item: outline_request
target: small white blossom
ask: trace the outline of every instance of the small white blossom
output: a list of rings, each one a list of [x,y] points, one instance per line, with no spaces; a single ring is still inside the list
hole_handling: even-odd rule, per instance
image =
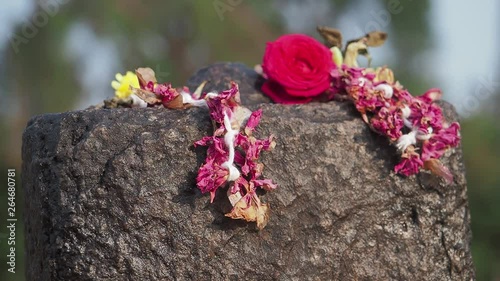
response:
[[[411,109],[406,105],[401,109],[402,113],[402,117],[406,119],[408,119],[410,117],[411,113]]]
[[[404,125],[409,128],[413,130],[414,130],[413,125],[409,119],[409,118],[411,114],[411,109],[407,106],[406,105],[401,109],[402,113],[402,116]]]
[[[226,113],[224,113],[224,126],[227,132],[224,137],[225,144],[229,151],[229,155],[228,160],[220,166],[228,170],[229,174],[227,181],[234,181],[240,177],[240,173],[238,169],[234,165],[235,149],[234,144],[235,138],[238,133],[238,130],[234,130],[231,125],[230,119]]]
[[[366,78],[362,77],[358,79],[358,86],[363,87],[366,83],[368,80]]]
[[[387,84],[380,84],[375,87],[375,90],[383,91],[384,93],[384,97],[385,99],[389,99],[392,98],[393,94],[393,90],[392,86],[391,86]]]
[[[418,131],[414,130],[409,133],[401,136],[398,140],[396,145],[399,150],[404,152],[410,145],[412,145],[416,144],[417,140],[416,138],[417,134],[417,132]]]
[[[232,164],[230,166],[229,162],[226,161],[220,166],[226,169],[228,169],[229,173],[227,180],[228,181],[233,181],[237,180],[240,176],[240,173],[238,169]]]
[[[428,127],[427,130],[427,134],[423,133],[423,131],[419,130],[417,134],[417,139],[422,141],[429,140],[433,135],[433,129],[432,127]]]
[[[196,107],[208,107],[207,104],[206,100],[202,99],[196,100],[198,99],[195,99],[188,93],[184,91],[180,91],[182,92],[180,93],[183,99],[183,103],[186,104],[190,104]]]
[[[132,100],[132,107],[137,108],[145,108],[147,107],[147,103],[143,100],[134,94],[131,94],[130,97]]]
[[[213,98],[218,96],[218,93],[214,92],[210,92],[206,94],[206,98]]]

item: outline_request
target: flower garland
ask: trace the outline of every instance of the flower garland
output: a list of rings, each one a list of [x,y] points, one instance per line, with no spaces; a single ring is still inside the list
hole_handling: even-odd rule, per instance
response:
[[[255,67],[267,79],[261,90],[276,103],[293,104],[307,103],[313,101],[348,100],[352,102],[360,114],[364,122],[374,131],[388,138],[390,143],[396,145],[402,160],[394,168],[395,172],[407,176],[414,175],[424,169],[444,178],[449,182],[453,181],[452,173],[438,160],[448,149],[458,146],[460,141],[460,125],[456,122],[449,124],[444,119],[441,108],[434,102],[442,97],[440,89],[432,89],[418,97],[413,97],[399,82],[395,81],[393,72],[386,67],[372,68],[359,68],[357,61],[358,54],[364,55],[371,59],[367,48],[382,45],[388,36],[383,32],[372,32],[361,38],[349,41],[342,52],[342,36],[339,30],[318,26],[318,30],[325,40],[327,48],[314,39],[300,34],[285,35],[267,45],[262,66]]]
[[[269,219],[270,208],[268,204],[262,203],[257,194],[257,189],[261,188],[268,191],[275,190],[278,186],[269,179],[262,179],[263,164],[258,161],[261,151],[269,151],[275,147],[272,134],[268,139],[256,139],[253,134],[261,119],[262,111],[258,110],[253,112],[241,105],[239,89],[237,84],[232,81],[230,89],[219,93],[210,93],[202,94],[203,83],[192,95],[187,87],[176,89],[167,83],[161,84],[156,81],[154,71],[149,68],[138,68],[135,74],[128,72],[125,76],[118,74],[112,84],[117,98],[123,100],[131,107],[164,107],[170,109],[186,109],[192,107],[207,107],[214,126],[213,135],[204,137],[193,144],[197,146],[208,146],[206,161],[199,169],[197,177],[197,187],[204,193],[210,193],[210,201],[213,202],[217,191],[226,184],[230,185],[227,191],[227,196],[233,208],[226,216],[235,219],[243,219],[250,222],[255,222],[259,229],[264,228]]]
[[[459,131],[460,127],[458,123],[447,124],[444,119],[441,108],[434,102],[442,96],[441,92],[437,89],[432,89],[418,97],[414,97],[400,85],[389,79],[381,79],[386,69],[380,68],[374,71],[350,67],[343,64],[341,70],[332,72],[332,78],[335,82],[331,90],[353,102],[356,108],[360,112],[363,119],[370,127],[374,131],[388,138],[390,142],[396,146],[401,156],[401,162],[394,167],[395,172],[408,176],[416,174],[423,168],[445,178],[449,182],[453,182],[453,176],[446,167],[442,165],[439,159],[449,148],[458,146],[460,138]]]
[[[367,56],[370,65],[371,58],[367,48],[382,45],[388,36],[383,32],[372,32],[361,38],[349,41],[342,52],[342,36],[339,30],[326,27],[318,27],[318,31],[324,37],[326,46],[308,36],[300,34],[285,35],[268,44],[262,63],[254,68],[266,79],[261,91],[277,103],[288,104],[299,104],[317,101],[346,100],[352,102],[366,124],[374,131],[388,138],[389,142],[396,146],[402,160],[394,168],[395,172],[407,176],[415,175],[424,169],[442,177],[449,182],[453,181],[452,173],[438,160],[448,149],[458,146],[460,141],[459,123],[446,124],[440,107],[434,102],[443,96],[439,89],[432,89],[415,98],[395,79],[392,71],[388,67],[370,68],[360,68],[357,62],[358,55]],[[154,71],[149,68],[138,68],[135,73],[117,74],[111,85],[116,90],[114,104],[129,107],[164,107],[170,109],[186,109],[192,107],[206,107],[214,126],[213,135],[204,137],[193,144],[197,146],[207,146],[207,156],[197,175],[197,187],[204,193],[210,193],[210,201],[213,202],[217,191],[228,185],[227,197],[233,208],[226,216],[235,219],[241,219],[256,223],[259,229],[264,228],[269,220],[270,206],[262,202],[256,193],[259,188],[270,191],[278,187],[269,179],[262,179],[263,164],[258,161],[261,152],[272,150],[276,146],[272,135],[266,139],[256,139],[253,134],[262,116],[262,110],[252,112],[241,105],[238,85],[232,81],[229,89],[220,93],[203,93],[204,82],[192,94],[186,86],[179,90],[167,83],[161,84],[157,82]]]
[[[196,142],[195,145],[208,146],[207,159],[199,170],[197,178],[197,185],[203,193],[210,192],[211,202],[213,202],[217,189],[227,182],[232,182],[227,192],[228,197],[233,207],[232,211],[225,215],[234,219],[243,219],[256,222],[259,229],[264,228],[269,218],[269,206],[261,202],[256,192],[258,187],[262,188],[268,191],[278,188],[270,179],[260,179],[264,165],[258,161],[261,152],[271,150],[275,145],[272,134],[268,139],[257,139],[252,135],[262,116],[262,110],[251,112],[240,105],[239,91],[237,84],[233,82],[230,89],[208,99],[207,102],[211,118],[216,125],[213,136],[208,136]]]

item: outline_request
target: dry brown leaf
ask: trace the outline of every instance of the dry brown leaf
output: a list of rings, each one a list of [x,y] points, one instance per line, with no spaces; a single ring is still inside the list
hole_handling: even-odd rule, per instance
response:
[[[390,84],[394,84],[395,80],[393,71],[385,66],[383,67],[378,67],[378,68],[374,70],[374,72],[376,76],[374,80],[374,82],[380,82],[384,81]]]
[[[371,57],[368,51],[368,47],[377,47],[383,45],[387,37],[387,33],[379,31],[373,31],[360,38],[355,39],[348,42],[346,46],[345,53],[345,58],[344,63],[349,66],[357,67],[357,55],[362,55],[368,58],[368,67],[370,67],[371,61]]]
[[[201,96],[204,88],[205,86],[208,82],[206,79],[205,81],[204,81],[199,85],[195,91],[194,90],[193,97],[196,99],[200,99]]]
[[[424,162],[424,168],[434,174],[443,178],[449,183],[453,183],[453,175],[449,170],[449,169],[442,164],[438,159],[431,159]]]
[[[386,33],[379,31],[374,31],[365,35],[365,37],[364,37],[366,40],[365,44],[370,47],[376,47],[380,46],[384,44],[388,36],[387,33]]]
[[[268,204],[261,204],[259,208],[257,208],[257,218],[256,222],[258,227],[260,231],[261,230],[266,226],[269,220],[270,216],[270,209]]]
[[[337,47],[340,49],[342,48],[342,36],[341,32],[337,29],[329,27],[323,26],[317,26],[317,30],[322,37],[323,37],[328,48]]]
[[[147,103],[152,105],[157,104],[162,102],[162,100],[155,94],[146,90],[135,88],[131,87],[133,94],[134,94],[138,97],[143,100]]]
[[[247,221],[256,221],[256,210],[255,206],[250,205],[250,207],[247,203],[246,196],[245,196],[236,203],[230,213],[226,214],[226,216],[231,218],[234,219],[243,219]]]
[[[344,64],[351,67],[358,67],[357,58],[359,54],[367,54],[367,47],[363,42],[359,41],[360,42],[355,42],[349,43],[346,49],[344,60]]]
[[[366,46],[371,47],[376,47],[380,46],[384,44],[388,36],[387,33],[386,33],[379,31],[374,31],[366,34],[362,37],[348,41],[346,45],[346,49],[350,44],[358,42],[363,42]]]
[[[267,224],[269,220],[270,209],[268,204],[262,204],[253,197],[250,200],[250,204],[247,203],[247,196],[253,196],[248,194],[241,199],[237,202],[230,213],[226,214],[226,216],[235,219],[243,219],[249,222],[256,222],[257,226],[260,230],[264,228]]]
[[[144,88],[148,83],[149,82],[157,83],[156,77],[155,76],[155,72],[150,68],[139,68],[137,69],[136,70],[136,74],[138,78],[140,86]]]
[[[174,99],[167,103],[164,103],[164,105],[166,108],[173,109],[181,109],[188,108],[184,106],[183,99],[182,95],[177,95]]]

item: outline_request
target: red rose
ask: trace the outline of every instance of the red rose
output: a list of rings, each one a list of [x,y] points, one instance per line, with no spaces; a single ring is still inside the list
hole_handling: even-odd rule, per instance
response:
[[[319,95],[329,88],[330,84],[330,72],[335,67],[330,50],[312,37],[300,34],[291,34],[282,36],[275,41],[267,44],[262,66],[268,80],[263,84],[262,91],[271,98],[274,102],[288,104],[297,104],[310,102],[312,98]]]

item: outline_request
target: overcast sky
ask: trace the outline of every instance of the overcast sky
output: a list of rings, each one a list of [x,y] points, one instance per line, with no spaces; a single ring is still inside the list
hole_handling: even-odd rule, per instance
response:
[[[446,99],[453,103],[462,115],[473,109],[471,103],[471,95],[479,94],[486,100],[488,94],[492,94],[491,87],[498,89],[500,80],[498,46],[500,42],[500,23],[498,19],[500,15],[500,2],[496,0],[459,1],[455,0],[432,1],[433,7],[431,14],[435,39],[437,45],[433,52],[436,60],[440,62],[435,64],[434,73],[442,84],[441,88],[447,93]]]

